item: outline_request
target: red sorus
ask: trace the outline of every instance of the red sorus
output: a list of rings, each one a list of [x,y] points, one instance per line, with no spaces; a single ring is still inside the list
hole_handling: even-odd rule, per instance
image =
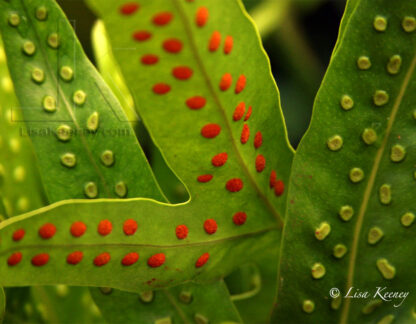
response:
[[[233,48],[233,40],[232,36],[227,36],[225,39],[224,49],[224,53],[227,54],[231,53],[231,52]]]
[[[121,262],[123,266],[130,266],[134,264],[138,261],[139,258],[139,254],[135,252],[132,252],[125,255]]]
[[[83,258],[83,252],[79,251],[75,251],[69,254],[68,253],[67,259],[67,263],[73,265],[75,265],[81,262]]]
[[[204,229],[206,233],[211,235],[215,233],[217,230],[218,226],[215,220],[213,219],[206,219],[204,223]]]
[[[238,178],[234,178],[227,181],[226,185],[226,189],[231,192],[236,192],[240,191],[243,187],[243,181],[240,179]]]
[[[243,127],[240,139],[241,143],[243,144],[247,143],[247,142],[249,139],[250,133],[249,126],[246,124],[244,124]]]
[[[186,66],[177,66],[179,67],[175,67],[172,71],[173,76],[178,79],[181,80],[186,80],[192,77],[193,73],[193,70],[190,68]]]
[[[207,23],[209,16],[209,12],[207,8],[205,7],[201,7],[197,10],[195,19],[197,26],[202,27]]]
[[[197,110],[203,108],[206,104],[206,100],[204,97],[200,96],[197,96],[190,98],[186,101],[186,105],[191,109],[193,110]]]
[[[244,115],[246,108],[246,106],[244,102],[242,102],[238,104],[234,111],[233,116],[233,120],[235,121],[239,121]]]
[[[8,258],[7,262],[9,266],[14,266],[21,262],[22,258],[22,253],[20,252],[15,252]]]
[[[39,267],[42,266],[46,265],[49,261],[50,257],[49,254],[45,253],[41,253],[33,257],[31,261],[32,265]]]
[[[76,237],[80,237],[81,236],[86,232],[87,228],[87,227],[83,222],[79,221],[75,222],[71,225],[70,231],[72,235],[72,236]]]
[[[95,266],[100,267],[105,265],[111,260],[111,256],[108,252],[104,252],[95,257],[93,262]]]
[[[123,230],[125,234],[129,236],[135,234],[136,230],[137,232],[138,225],[136,221],[132,219],[129,219],[125,221],[123,225]]]
[[[44,239],[48,239],[52,238],[55,234],[56,232],[56,228],[53,224],[49,223],[45,224],[39,229],[39,235]]]
[[[230,73],[225,73],[222,77],[220,82],[219,87],[222,91],[225,91],[229,89],[232,83],[232,77]]]
[[[209,253],[205,253],[201,255],[196,262],[195,265],[196,268],[199,268],[206,264],[209,259],[210,256]]]
[[[272,170],[270,174],[270,177],[269,182],[270,188],[273,188],[277,180],[277,175],[275,170]]]
[[[19,229],[15,231],[12,236],[13,241],[19,241],[23,239],[25,235],[25,231],[23,229]]]
[[[152,20],[155,25],[162,26],[167,25],[172,20],[173,16],[173,14],[169,12],[160,12],[153,17],[153,20]]]
[[[240,75],[240,76],[237,81],[235,89],[235,93],[237,94],[244,90],[244,89],[246,85],[246,77],[244,75]]]
[[[152,35],[149,31],[143,30],[139,30],[141,31],[135,31],[132,36],[134,40],[139,41],[137,42],[142,42],[147,40],[151,38],[152,36]]]
[[[203,183],[210,182],[208,181],[212,180],[213,176],[210,174],[204,174],[206,175],[201,175],[197,177],[197,181]]]
[[[218,31],[214,31],[212,34],[211,39],[210,37],[209,46],[208,44],[209,51],[213,52],[217,50],[219,48],[221,41],[221,35]]]
[[[162,95],[168,93],[171,89],[171,88],[168,84],[162,83],[158,83],[153,86],[153,91],[155,94]]]
[[[284,182],[281,180],[277,180],[274,185],[274,191],[275,195],[279,197],[280,196],[284,193],[285,185],[284,187]]]
[[[262,172],[264,169],[266,165],[266,161],[264,156],[260,154],[256,158],[255,165],[257,172]]]
[[[159,267],[164,264],[166,258],[164,253],[160,253],[150,256],[147,262],[148,265],[153,268]]]
[[[97,230],[100,235],[105,236],[111,233],[112,231],[112,223],[108,220],[101,220],[98,226]]]
[[[248,215],[244,212],[239,211],[241,212],[236,212],[233,216],[233,222],[234,224],[240,226],[238,225],[242,225],[246,222],[247,216]]]
[[[147,65],[151,65],[155,64],[159,61],[159,57],[156,55],[152,54],[148,54],[143,56],[142,56],[141,60],[142,64]]]
[[[228,154],[225,152],[221,153],[220,153],[214,156],[211,161],[213,166],[218,167],[222,166],[227,162],[228,158]]]
[[[177,53],[181,51],[183,46],[183,45],[182,41],[178,39],[172,38],[173,39],[168,39],[163,42],[163,46],[164,50],[170,53]]]
[[[139,8],[139,4],[135,2],[130,2],[125,4],[120,7],[120,13],[124,15],[130,15],[136,12]]]
[[[219,135],[221,131],[221,127],[217,124],[212,123],[204,126],[201,130],[201,135],[206,138],[214,138]]]
[[[262,145],[263,141],[262,133],[259,131],[255,134],[254,141],[254,147],[257,149]]]
[[[244,119],[244,121],[247,121],[250,117],[252,113],[252,106],[249,106],[247,113]]]
[[[178,225],[175,230],[176,235],[178,239],[185,239],[188,235],[188,227],[185,225]]]

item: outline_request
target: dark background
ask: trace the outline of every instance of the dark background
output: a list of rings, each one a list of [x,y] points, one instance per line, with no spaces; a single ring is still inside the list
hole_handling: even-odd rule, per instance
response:
[[[290,4],[281,23],[267,35],[263,37],[264,46],[271,60],[272,70],[278,85],[281,95],[282,106],[287,124],[290,140],[295,148],[308,126],[315,96],[326,69],[337,38],[339,26],[346,0],[244,0],[246,7],[251,12],[266,1],[286,1]],[[87,8],[82,0],[58,0],[58,2],[72,21],[78,36],[88,56],[94,62],[91,44],[91,29],[96,18],[91,11]]]

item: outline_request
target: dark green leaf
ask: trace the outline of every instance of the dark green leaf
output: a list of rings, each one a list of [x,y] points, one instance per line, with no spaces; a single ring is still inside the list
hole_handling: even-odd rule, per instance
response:
[[[414,3],[406,1],[362,1],[349,4],[355,7],[348,15],[339,44],[317,97],[311,126],[300,146],[295,159],[290,187],[287,221],[285,227],[279,278],[280,286],[273,321],[288,323],[392,323],[409,323],[415,320],[414,269],[416,265],[414,255],[416,227],[413,221],[416,210],[415,196],[416,120],[415,110],[416,24]],[[384,302],[377,294],[378,286],[386,292],[411,293],[405,298],[395,298]],[[369,293],[368,298],[344,298],[351,287],[350,296],[359,291]],[[340,289],[341,297],[334,300],[329,296],[332,288]],[[350,96],[354,106],[346,104],[345,95]]]

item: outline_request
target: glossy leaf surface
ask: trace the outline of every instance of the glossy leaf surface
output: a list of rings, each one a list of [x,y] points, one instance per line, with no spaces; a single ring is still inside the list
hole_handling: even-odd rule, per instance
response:
[[[312,123],[298,150],[294,163],[290,187],[287,221],[285,226],[279,280],[280,284],[273,321],[292,323],[362,323],[367,322],[392,323],[409,323],[415,320],[414,309],[416,302],[414,294],[414,250],[415,234],[414,215],[416,211],[415,197],[416,120],[415,110],[416,24],[414,3],[406,1],[362,1],[353,2],[338,46],[316,100]],[[394,298],[389,301],[381,301],[386,292],[411,293],[405,298]],[[368,298],[345,298],[350,288],[350,294],[369,292]],[[337,294],[338,288],[342,297],[332,300],[330,292]],[[379,286],[382,290],[381,296],[376,294]]]

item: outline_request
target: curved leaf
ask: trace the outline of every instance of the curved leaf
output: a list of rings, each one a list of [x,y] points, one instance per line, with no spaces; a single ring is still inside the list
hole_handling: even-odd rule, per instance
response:
[[[4,51],[0,41],[0,77],[3,85],[0,89],[0,96],[1,104],[4,109],[0,119],[0,142],[4,144],[0,154],[0,170],[4,172],[0,175],[1,179],[0,192],[4,197],[0,202],[1,207],[5,203],[8,209],[7,213],[0,208],[0,214],[11,217],[19,213],[39,208],[47,203],[39,174],[29,134],[25,124],[22,120],[22,114],[14,93],[14,88],[8,72]],[[43,319],[58,323],[63,321],[89,323],[99,318],[99,313],[93,304],[85,288],[74,287],[70,288],[62,285],[55,287],[32,287],[15,292],[8,289],[7,294],[8,305],[5,323],[11,323],[24,322],[28,320],[32,322]],[[29,297],[22,299],[22,294]],[[71,312],[63,311],[70,308]]]
[[[227,216],[242,209],[242,201],[258,211],[256,218],[263,217],[282,224],[285,195],[277,197],[269,185],[271,171],[276,169],[278,178],[285,182],[289,176],[292,154],[288,145],[276,86],[271,76],[269,63],[259,43],[259,37],[248,16],[237,1],[206,1],[190,2],[171,0],[126,4],[114,1],[101,2],[89,1],[104,22],[113,48],[113,52],[136,102],[139,113],[153,138],[172,168],[188,187],[192,197],[191,205],[200,210],[211,202],[226,201],[227,209],[220,212]],[[244,188],[238,192],[227,192],[227,182],[234,179],[240,179]],[[219,167],[225,160],[224,155],[214,167],[211,160],[220,153],[226,153],[228,158],[223,166]],[[241,184],[237,182],[228,184],[230,191],[241,189]]]
[[[171,206],[144,199],[129,199],[127,200],[97,200],[92,202],[84,200],[61,202],[27,214],[0,223],[0,231],[4,238],[11,237],[16,230],[22,228],[27,231],[23,241],[3,240],[0,256],[3,260],[0,264],[0,285],[9,286],[21,286],[35,283],[39,285],[62,283],[74,285],[107,286],[133,292],[176,285],[187,280],[204,281],[216,279],[229,272],[238,264],[244,263],[266,246],[274,242],[277,234],[277,226],[268,227],[259,220],[248,230],[236,231],[233,223],[218,223],[221,227],[213,237],[204,232],[203,220],[195,217],[193,209],[185,205]],[[172,220],[177,220],[188,225],[189,237],[179,241],[175,234],[175,226],[171,225]],[[50,239],[42,238],[39,231],[45,224],[54,224],[57,233]],[[80,237],[72,236],[70,229],[74,222],[83,222],[88,230]],[[122,261],[126,255],[133,252],[139,254],[140,260],[131,266],[123,266]],[[77,251],[83,252],[82,261],[75,265],[67,263],[68,255]],[[105,231],[99,225],[104,219],[112,222],[112,233],[105,236],[99,234]],[[8,265],[7,259],[16,252],[22,253],[22,261],[15,266]],[[47,264],[37,262],[32,259],[42,253],[48,253],[49,257]],[[124,222],[129,219],[134,220],[138,227],[134,235],[125,235],[135,228]],[[112,259],[106,264],[106,257],[97,257],[103,253],[109,253]],[[165,257],[165,262],[159,258],[162,252]],[[210,254],[209,260],[205,259],[206,253]],[[77,215],[67,217],[61,215]],[[148,217],[150,210],[152,216]]]
[[[238,323],[242,323],[241,319],[233,304],[228,297],[228,291],[224,283],[221,281],[216,283],[202,286],[190,284],[184,285],[166,290],[162,290],[154,292],[145,292],[140,295],[122,292],[104,288],[100,291],[95,289],[93,296],[94,300],[99,304],[108,305],[102,311],[109,324],[126,323],[157,323],[158,320],[164,323],[182,323],[186,324],[195,323]],[[112,303],[106,302],[111,296],[113,300],[117,300],[117,303]]]
[[[144,162],[145,158],[130,126],[118,102],[85,56],[68,22],[61,11],[54,2],[41,0],[36,1],[2,2],[0,6],[1,22],[0,26],[6,49],[11,75],[16,86],[16,91],[22,108],[24,119],[29,129],[42,173],[43,182],[49,184],[46,189],[49,201],[56,201],[66,198],[123,197],[151,196],[149,197],[162,198],[149,167]],[[54,152],[47,152],[50,147],[56,148]]]
[[[317,97],[311,126],[297,151],[291,179],[287,221],[285,226],[279,277],[280,286],[273,321],[289,323],[364,323],[371,322],[390,323],[394,320],[399,323],[414,322],[414,307],[416,300],[414,294],[414,247],[416,228],[412,222],[416,213],[415,192],[416,123],[415,114],[416,21],[414,17],[416,10],[414,3],[403,1],[393,2],[384,0],[372,1],[357,1],[346,23],[342,39],[333,57],[327,74]],[[401,292],[402,296],[383,301],[387,292]],[[332,288],[340,289],[341,297],[334,300],[329,296]],[[360,298],[345,298],[359,291],[370,295]],[[377,295],[378,287],[383,290],[381,296]]]
[[[237,272],[226,278],[226,282],[230,289],[232,295],[231,297],[245,323],[265,324],[270,322],[270,310],[272,309],[277,286],[277,271],[279,256],[279,250],[280,246],[276,244],[256,256],[251,263],[243,267],[239,270],[240,274]]]

